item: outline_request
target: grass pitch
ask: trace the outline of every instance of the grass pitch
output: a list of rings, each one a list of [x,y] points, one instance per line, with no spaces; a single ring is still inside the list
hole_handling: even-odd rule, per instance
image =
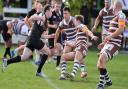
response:
[[[82,79],[81,77],[80,79],[80,71],[78,71],[77,75],[74,81],[67,80],[63,81],[59,80],[60,75],[60,71],[57,71],[53,62],[52,62],[49,64],[45,64],[43,70],[46,75],[46,77],[44,78],[40,78],[35,76],[36,68],[34,64],[31,64],[33,63],[29,61],[16,64],[15,64],[8,66],[7,70],[3,73],[0,70],[0,89],[95,89],[96,86],[99,80],[99,75],[98,71],[96,67],[97,59],[97,55],[95,51],[89,51],[85,60],[87,67],[88,74],[87,78]],[[114,57],[114,59],[108,63],[108,64],[107,68],[113,82],[113,84],[112,86],[107,88],[108,89],[128,89],[128,68],[127,70],[128,64],[128,55],[126,54],[119,54],[118,56]],[[70,74],[73,64],[72,62],[68,62],[68,71]],[[0,56],[1,58],[4,52],[4,46],[1,46],[0,44]],[[0,60],[0,66],[2,66],[2,60]]]

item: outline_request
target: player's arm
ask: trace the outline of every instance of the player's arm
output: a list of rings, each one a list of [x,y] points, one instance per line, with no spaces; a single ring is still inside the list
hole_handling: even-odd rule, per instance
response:
[[[59,37],[59,35],[61,32],[61,28],[59,26],[56,31],[54,40],[54,44],[56,44]]]
[[[51,18],[50,17],[48,24],[49,29],[50,28],[57,29],[57,24],[50,24],[50,21],[53,19]]]
[[[125,15],[120,15],[118,21],[118,27],[116,31],[110,35],[105,38],[105,41],[110,40],[110,39],[115,37],[121,34],[122,34],[123,30],[124,32],[125,24]]]
[[[56,29],[57,27],[57,25],[55,24],[53,25],[48,23],[48,27],[51,28],[52,28]]]
[[[102,17],[102,11],[100,11],[99,14],[96,19],[94,25],[92,29],[93,32],[96,32],[96,29],[100,22]]]
[[[118,20],[119,26],[119,27],[111,36],[112,38],[117,36],[121,34],[124,30],[125,26],[125,20],[124,19],[120,19]]]
[[[89,36],[90,36],[92,40],[96,40],[99,39],[95,36],[93,34],[87,27],[88,26],[84,26],[82,30],[84,32]]]
[[[31,29],[31,28],[33,24],[32,20],[30,23],[28,20],[29,18],[26,16],[24,19],[25,22],[29,29]]]
[[[48,35],[48,32],[46,31],[42,34],[41,38],[49,39],[50,38],[54,38],[55,34]]]
[[[29,22],[28,19],[37,12],[35,11],[37,10],[33,9],[32,10],[28,12],[28,13],[24,19],[24,20],[26,24],[29,28],[30,30],[33,24],[33,22]]]
[[[12,22],[10,21],[9,20],[6,24],[8,28],[8,32],[7,33],[11,35],[12,35],[13,31],[12,30],[13,26],[12,28]]]
[[[36,14],[32,15],[28,20],[29,23],[31,23],[31,22],[39,20],[40,22],[40,20],[44,20],[44,16],[39,16]]]

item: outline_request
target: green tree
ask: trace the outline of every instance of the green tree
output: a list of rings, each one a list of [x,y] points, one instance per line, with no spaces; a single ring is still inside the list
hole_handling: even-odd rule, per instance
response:
[[[3,0],[0,0],[0,16],[2,14],[3,10]]]
[[[65,1],[69,2],[70,6],[72,9],[72,14],[74,15],[75,14],[79,14],[80,9],[83,4],[85,4],[90,8],[92,4],[90,4],[94,1],[92,0],[67,0]]]

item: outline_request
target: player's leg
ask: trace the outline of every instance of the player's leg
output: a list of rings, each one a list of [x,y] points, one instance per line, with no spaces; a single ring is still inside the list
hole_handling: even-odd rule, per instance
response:
[[[71,74],[71,80],[73,80],[78,70],[78,69],[80,65],[81,72],[81,76],[82,78],[86,76],[87,76],[87,74],[84,63],[84,57],[87,53],[87,49],[86,46],[82,45],[81,45],[77,47],[76,46],[76,50],[75,48],[76,52],[74,60],[74,63],[73,70]]]
[[[32,52],[29,48],[25,47],[22,55],[19,55],[15,57],[10,59],[11,60],[4,59],[3,70],[4,72],[4,70],[7,66],[11,64],[16,63],[27,60],[30,56],[31,54],[32,56]]]
[[[41,43],[42,45],[42,49],[38,50],[43,54],[40,54],[40,57],[41,61],[37,69],[37,71],[36,76],[43,77],[43,75],[41,71],[45,63],[48,58],[49,52],[49,48],[45,45],[47,44]]]
[[[11,35],[6,33],[2,33],[3,38],[5,42],[5,50],[4,57],[5,59],[7,57],[7,53],[11,59],[10,47],[11,49],[12,44]]]
[[[35,64],[38,65],[39,65],[41,60],[40,57],[40,52],[37,50],[35,50]]]
[[[110,59],[115,55],[117,55],[118,49],[119,48],[112,44],[106,44],[101,51],[100,54],[97,64],[98,70],[99,68],[100,76],[100,80],[98,86],[97,84],[97,89],[104,89],[105,85],[109,85],[108,86],[112,85],[112,82],[108,74],[106,67],[106,65],[109,60]]]
[[[61,57],[61,75],[60,79],[63,80],[65,80],[66,76],[65,77],[67,66],[67,62],[65,58],[64,59],[64,54],[72,51],[72,47],[67,46],[65,45],[63,53]]]
[[[11,51],[12,58],[15,56],[19,55],[19,51],[21,50],[25,50],[24,49],[26,45],[24,44],[25,45],[21,45],[15,49]]]
[[[83,59],[80,60],[80,67],[81,75],[80,73],[81,78],[83,78],[87,76],[87,71],[86,66],[84,62],[84,56]]]
[[[55,48],[55,53],[54,53],[54,56],[57,56],[55,57],[56,59],[55,60],[56,60],[56,69],[59,70],[59,65],[61,60],[61,54],[62,54],[61,45],[60,43],[55,44],[58,46]],[[55,55],[55,54],[57,54]]]
[[[54,40],[55,39],[51,38],[49,40],[48,38],[48,43],[50,51],[48,60],[46,61],[49,62],[50,62],[54,54]]]

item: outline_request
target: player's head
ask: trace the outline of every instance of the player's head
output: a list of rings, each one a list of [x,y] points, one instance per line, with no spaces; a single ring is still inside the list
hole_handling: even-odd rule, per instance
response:
[[[52,7],[48,4],[44,6],[44,11],[43,11],[47,17],[48,18],[50,18],[52,15]]]
[[[81,15],[75,15],[76,21],[75,20],[75,25],[80,25],[78,24],[84,23],[84,17]]]
[[[36,6],[37,11],[42,11],[43,7],[43,1],[39,0],[37,0],[35,1],[36,5],[35,8]]]
[[[114,8],[114,13],[118,13],[117,12],[122,10],[122,2],[118,0],[114,2],[113,10]]]
[[[60,0],[54,0],[54,6],[53,6],[55,11],[60,11],[62,3],[62,1]]]
[[[108,9],[110,8],[111,4],[111,0],[104,0],[105,8]]]
[[[63,8],[63,13],[64,19],[69,19],[71,15],[71,11],[70,7],[67,7],[67,6]]]

